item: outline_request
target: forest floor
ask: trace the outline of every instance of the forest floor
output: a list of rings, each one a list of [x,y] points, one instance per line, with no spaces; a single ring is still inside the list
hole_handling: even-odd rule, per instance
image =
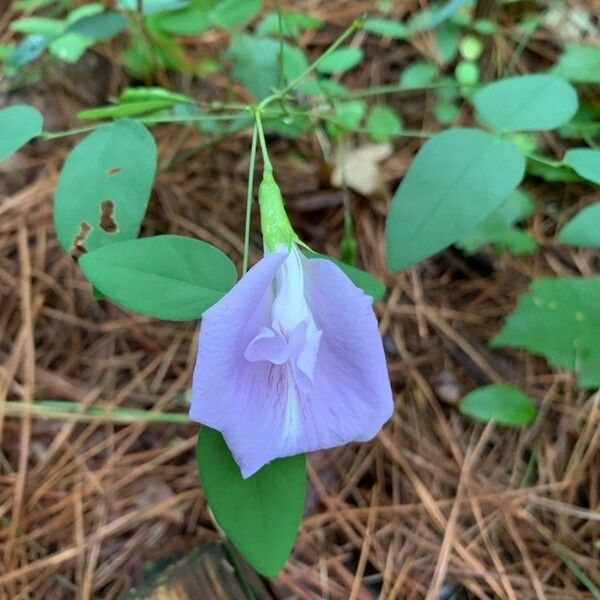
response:
[[[592,546],[600,537],[600,394],[578,391],[573,374],[551,371],[543,360],[525,353],[486,346],[533,277],[597,272],[600,257],[592,251],[568,251],[554,243],[556,228],[584,205],[599,199],[597,188],[529,179],[524,186],[537,205],[525,228],[540,244],[539,253],[517,258],[485,250],[470,258],[452,248],[405,272],[390,274],[385,268],[384,220],[391,196],[423,140],[398,137],[392,156],[381,165],[381,191],[370,199],[347,191],[355,226],[360,266],[385,281],[389,293],[376,305],[395,396],[395,414],[374,441],[310,455],[307,508],[292,558],[273,584],[283,598],[344,600],[486,598],[572,600],[592,597],[581,584],[579,569],[600,586],[600,552]],[[52,223],[52,199],[59,171],[74,138],[32,144],[0,167],[0,598],[115,598],[142,580],[145,565],[169,553],[182,553],[219,538],[199,484],[194,452],[196,424],[115,423],[103,418],[50,420],[23,411],[13,415],[3,401],[69,400],[84,404],[185,412],[195,358],[197,323],[160,322],[130,314],[107,302],[94,300],[76,264],[58,245]],[[241,266],[250,134],[247,130],[216,143],[190,126],[163,125],[152,128],[159,148],[160,166],[142,235],[170,232],[196,237],[216,245]],[[313,249],[337,256],[342,229],[344,192],[329,185],[330,168],[314,135],[291,140],[269,135],[270,152],[295,228]],[[114,43],[92,51],[75,67],[54,66],[41,82],[17,92],[17,97],[44,112],[48,131],[77,127],[76,110],[102,104],[128,84]],[[509,382],[528,392],[540,409],[533,425],[518,429],[478,424],[460,414],[456,403],[465,392],[492,382]],[[421,55],[422,47],[369,37],[362,42],[369,62],[349,79],[348,87],[370,87],[397,80],[400,69]],[[316,56],[356,17],[376,7],[373,1],[313,2],[294,3],[328,22],[328,27],[299,39],[312,57]],[[431,92],[416,91],[385,99],[402,113],[407,127],[430,131],[440,127],[430,118]],[[517,73],[540,70],[556,57],[551,31],[537,31],[516,64]],[[199,86],[187,76],[162,73],[156,84],[212,100],[226,86],[220,74]],[[200,56],[219,53],[227,38],[211,35],[186,41],[187,50]],[[251,238],[251,263],[262,255],[256,217]],[[561,153],[561,141],[548,134],[544,140],[550,152]],[[506,40],[493,48],[506,59],[515,49]],[[472,124],[470,109],[465,104],[457,124]],[[419,7],[406,1],[406,13]],[[0,29],[0,39],[14,34]]]

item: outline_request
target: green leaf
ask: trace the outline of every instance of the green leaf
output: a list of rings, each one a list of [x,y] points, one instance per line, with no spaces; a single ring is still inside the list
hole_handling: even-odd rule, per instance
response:
[[[93,2],[76,8],[67,15],[66,22],[68,26],[83,18],[93,16],[101,13],[105,10],[103,5],[97,2]]]
[[[473,30],[483,35],[491,35],[499,31],[499,25],[495,22],[491,20],[485,19],[478,19],[472,22],[472,26]]]
[[[43,117],[37,110],[30,106],[22,104],[16,104],[0,110],[0,162],[7,158],[32,139],[41,133],[43,124]]]
[[[369,18],[364,23],[363,28],[370,33],[382,36],[398,39],[405,39],[407,36],[407,29],[405,25],[399,22],[390,19],[380,18]]]
[[[335,50],[321,60],[317,65],[316,70],[321,73],[326,74],[342,73],[351,69],[357,65],[362,59],[364,54],[362,49],[354,47],[343,47]]]
[[[134,121],[123,120],[98,127],[94,132],[78,144],[69,154],[58,180],[54,210],[55,226],[60,244],[65,250],[76,254],[112,243],[137,237],[146,209],[156,168],[156,148],[153,137],[143,125]]]
[[[441,124],[448,125],[454,122],[460,113],[460,108],[451,101],[447,101],[437,100],[433,108],[433,113],[435,117]]]
[[[460,411],[464,414],[482,422],[494,421],[504,425],[515,426],[525,425],[529,423],[535,418],[537,411],[535,406],[529,397],[520,390],[508,385],[490,385],[475,390],[463,397],[460,403]]]
[[[325,78],[318,79],[307,79],[300,81],[296,87],[296,90],[304,94],[312,96],[333,96],[342,98],[348,95],[348,90],[340,83],[331,79]]]
[[[394,110],[385,105],[378,105],[372,109],[367,120],[367,128],[372,139],[376,141],[386,141],[402,131],[403,125],[401,120]]]
[[[27,37],[19,43],[10,55],[6,58],[6,66],[17,70],[36,60],[46,50],[51,40],[50,36],[36,34]]]
[[[30,18],[16,19],[10,25],[11,30],[26,34],[38,34],[53,37],[61,34],[65,28],[65,24],[63,21],[56,19],[41,17],[28,17]]]
[[[194,104],[194,99],[187,96],[157,87],[140,87],[138,88],[127,88],[121,92],[118,103],[112,106],[102,106],[95,108],[88,108],[77,113],[77,117],[81,119],[97,119],[133,117],[155,113],[180,104]]]
[[[148,17],[148,23],[162,31],[179,35],[196,35],[211,27],[210,14],[213,8],[218,5],[219,0],[191,0],[186,7],[170,12],[159,12]],[[143,0],[145,5],[148,0]]]
[[[460,239],[497,208],[516,187],[524,175],[525,161],[514,145],[479,130],[466,128],[447,130],[432,137],[423,145],[394,195],[386,226],[387,260],[391,270],[400,270],[425,259]]]
[[[600,83],[600,46],[577,44],[569,44],[557,63],[552,70],[553,74],[577,83]]]
[[[366,105],[363,101],[357,100],[342,102],[335,105],[331,121],[328,125],[332,124],[344,130],[351,131],[357,129],[366,111]]]
[[[149,15],[161,12],[173,11],[186,8],[190,5],[190,0],[143,0],[143,15]],[[138,0],[118,0],[117,4],[118,8],[122,10],[137,11],[138,5]]]
[[[426,29],[433,29],[437,27],[457,13],[463,5],[469,1],[467,0],[449,0],[438,8],[432,11],[427,23]]]
[[[321,253],[314,252],[310,250],[304,250],[304,254],[310,259],[320,258],[330,260],[335,264],[345,273],[355,286],[359,287],[368,295],[372,297],[374,303],[380,301],[384,296],[386,292],[385,284],[368,272]]]
[[[212,24],[228,30],[232,30],[241,26],[255,17],[260,11],[262,7],[262,0],[221,0],[210,13],[209,19]]]
[[[584,209],[575,215],[562,229],[559,236],[560,241],[565,244],[575,246],[600,247],[600,203],[596,203]]]
[[[559,129],[559,133],[562,138],[569,139],[575,139],[579,140],[583,138],[592,139],[600,134],[600,104],[595,105],[591,104],[583,104],[572,119],[566,124]]]
[[[550,164],[544,161],[538,160],[531,156],[527,159],[527,174],[534,176],[539,177],[549,182],[582,182],[586,183],[587,181],[575,173],[571,168],[561,164]]]
[[[72,64],[77,62],[83,55],[92,42],[88,39],[76,33],[67,33],[52,41],[49,47],[50,53],[65,62]]]
[[[588,388],[597,388],[600,384],[600,347],[597,342],[600,337],[600,276],[587,278],[573,278],[569,277],[543,278],[533,281],[527,293],[520,297],[516,308],[506,321],[502,330],[491,342],[492,346],[510,346],[524,348],[532,352],[543,355],[551,366],[565,368],[575,372],[580,386]]]
[[[564,162],[573,168],[578,175],[592,182],[600,184],[600,151],[587,148],[575,148],[567,151],[564,158]]]
[[[536,250],[537,244],[535,240],[519,229],[515,227],[516,223],[532,214],[534,207],[533,202],[521,190],[514,190],[499,207],[478,225],[476,229],[461,238],[457,244],[466,252],[472,254],[485,244],[493,243],[498,251],[508,250],[515,255],[527,254]]]
[[[486,85],[473,95],[473,102],[481,121],[500,131],[528,131],[552,129],[559,127],[569,121],[577,111],[578,103],[576,90],[565,80],[555,76],[535,74],[509,78]]]
[[[278,83],[278,59],[280,48],[280,44],[278,40],[267,38],[259,38],[248,35],[238,35],[233,38],[231,46],[227,55],[234,60],[233,78],[243,83],[257,100],[263,99],[271,93]],[[294,79],[303,73],[308,67],[308,62],[302,50],[285,42],[283,42],[283,54],[284,76],[288,81]]]
[[[304,455],[277,459],[265,466],[252,476],[244,480],[221,434],[203,425],[198,437],[197,456],[200,478],[208,503],[217,522],[231,541],[251,565],[264,576],[271,577],[280,572],[288,558],[294,543],[302,515],[306,492],[306,461]]]
[[[400,84],[403,89],[416,89],[428,86],[435,80],[438,75],[438,67],[433,63],[422,61],[416,61],[404,69],[400,78]]]
[[[461,30],[459,26],[451,22],[448,21],[443,23],[435,32],[435,40],[438,53],[444,65],[453,61],[456,57],[459,47],[459,37]]]
[[[282,36],[296,38],[303,30],[312,30],[317,29],[322,25],[322,21],[304,13],[292,11],[282,11],[281,16]],[[257,35],[262,36],[279,35],[279,20],[277,12],[269,12],[259,24],[256,30]]]
[[[462,60],[456,65],[454,73],[457,83],[461,86],[474,86],[479,80],[480,75],[479,66],[474,62]]]
[[[169,101],[173,104],[187,104],[194,103],[194,99],[189,96],[179,93],[174,92],[158,87],[131,87],[123,89],[119,97],[119,103],[126,103],[148,101]]]
[[[110,118],[119,118],[141,116],[146,115],[172,107],[174,103],[168,100],[146,100],[135,102],[128,102],[111,106],[93,108],[84,110],[77,113],[78,118],[85,120],[92,120]]]
[[[86,278],[105,296],[128,310],[160,319],[179,320],[197,320],[204,311],[214,304],[233,287],[237,278],[235,266],[224,253],[207,243],[187,237],[172,235],[161,235],[153,237],[130,240],[105,246],[83,255],[79,260],[79,264]]]
[[[127,22],[121,14],[114,12],[106,12],[104,13],[85,17],[79,19],[68,28],[67,33],[76,34],[94,43],[107,40],[115,36],[127,27]]]

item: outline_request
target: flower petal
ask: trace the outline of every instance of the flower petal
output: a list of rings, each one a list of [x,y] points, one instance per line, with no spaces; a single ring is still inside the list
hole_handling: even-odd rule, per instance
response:
[[[317,358],[322,332],[313,328],[309,329],[306,323],[302,321],[291,334],[289,342],[289,352],[295,381],[302,392],[309,392],[312,388],[313,376]]]
[[[314,374],[312,391],[308,396],[310,415],[304,422],[306,449],[322,449],[344,444],[353,441],[365,441],[374,437],[393,412],[393,401],[383,346],[372,304],[372,299],[353,284],[340,268],[330,261],[323,259],[304,259],[306,288],[306,297],[317,327],[323,332]]]
[[[252,362],[267,361],[276,364],[284,364],[289,359],[289,352],[287,343],[282,334],[267,327],[262,327],[259,332],[249,344],[246,348],[244,355],[245,359]]]
[[[205,312],[202,319],[199,345],[192,387],[192,401],[189,415],[192,420],[208,425],[220,431],[235,412],[235,405],[244,390],[238,387],[238,375],[241,364],[251,364],[244,357],[244,351],[262,327],[271,325],[272,285],[277,271],[287,256],[284,252],[278,252],[264,257],[218,302]]]

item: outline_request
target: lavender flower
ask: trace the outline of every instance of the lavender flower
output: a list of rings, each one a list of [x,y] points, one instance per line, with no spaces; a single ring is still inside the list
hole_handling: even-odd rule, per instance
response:
[[[371,298],[353,284],[340,268],[327,259],[308,259],[300,253],[292,228],[286,225],[269,227],[261,196],[261,212],[266,254],[223,298],[204,313],[193,385],[190,418],[221,432],[245,479],[273,459],[341,445],[351,441],[365,441],[374,437],[391,414],[393,406],[384,353]]]

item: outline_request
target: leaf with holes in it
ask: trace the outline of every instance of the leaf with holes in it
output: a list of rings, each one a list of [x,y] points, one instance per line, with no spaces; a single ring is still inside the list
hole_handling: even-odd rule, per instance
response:
[[[482,422],[488,422],[492,420],[503,425],[512,426],[525,425],[534,419],[537,411],[535,406],[529,397],[520,390],[511,386],[501,384],[484,386],[469,393],[461,400],[459,408],[462,413]]]
[[[4,109],[0,110],[0,161],[4,160],[33,138],[41,133],[43,124],[43,117],[37,110],[30,106],[22,104],[10,106]]]
[[[516,187],[523,177],[525,165],[524,157],[513,144],[476,129],[450,129],[434,136],[423,145],[394,195],[386,225],[387,258],[390,269],[400,270],[434,254],[453,243],[472,230],[484,219],[495,210]]]
[[[553,75],[535,74],[508,78],[488,84],[477,91],[473,96],[473,103],[482,122],[500,131],[529,131],[554,129],[568,122],[576,113],[578,106],[577,92],[569,82]]]
[[[551,366],[565,368],[576,372],[580,386],[588,388],[600,387],[600,348],[597,343],[600,336],[600,276],[587,278],[563,277],[538,279],[533,281],[528,291],[520,297],[516,308],[508,317],[501,331],[491,342],[492,347],[509,346],[523,348],[544,356]]]
[[[105,245],[137,237],[147,206],[156,168],[156,145],[150,132],[141,124],[130,120],[122,120],[101,126],[76,146],[69,154],[59,177],[54,206],[54,222],[60,244],[69,253],[75,256]]]
[[[178,320],[194,320],[199,318],[204,311],[214,304],[235,285],[237,277],[235,266],[223,252],[207,243],[188,237],[172,235],[161,235],[148,238],[130,240],[102,247],[87,253],[80,258],[79,264],[85,276],[102,294],[121,306],[131,311],[161,319]]]
[[[265,577],[272,577],[281,571],[292,549],[302,515],[306,491],[306,460],[304,455],[276,459],[262,468],[251,477],[244,479],[221,434],[209,427],[203,426],[198,436],[197,457],[200,479],[209,505],[218,524],[248,562]]]

